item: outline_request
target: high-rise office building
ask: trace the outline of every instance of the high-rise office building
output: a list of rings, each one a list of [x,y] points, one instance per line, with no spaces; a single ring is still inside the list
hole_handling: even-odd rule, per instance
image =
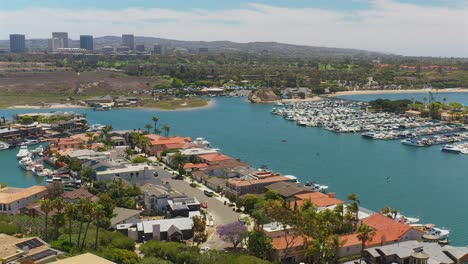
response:
[[[135,46],[135,50],[138,52],[144,52],[145,50],[145,46],[142,44],[137,45]]]
[[[135,46],[134,35],[132,34],[123,34],[122,37],[122,46],[126,46],[129,47],[130,50],[134,50]]]
[[[49,52],[55,52],[59,49],[64,48],[64,39],[62,38],[53,38],[48,40],[48,48]]]
[[[92,50],[94,49],[93,44],[93,36],[91,35],[80,35],[80,47],[81,49]]]
[[[166,53],[166,47],[163,45],[156,43],[153,46],[153,54],[158,55],[165,55]]]
[[[10,34],[9,39],[10,37],[10,51],[14,53],[19,53],[24,52],[26,51],[25,42],[25,35],[19,34]]]
[[[52,34],[52,38],[59,38],[63,39],[63,48],[69,48],[69,44],[68,33],[66,32],[53,32]]]

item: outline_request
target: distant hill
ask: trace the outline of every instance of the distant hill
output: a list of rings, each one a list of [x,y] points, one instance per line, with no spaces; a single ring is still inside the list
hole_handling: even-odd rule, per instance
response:
[[[198,51],[199,48],[208,48],[209,52],[222,52],[226,53],[231,52],[239,52],[271,55],[289,57],[319,57],[350,56],[375,57],[390,55],[384,53],[374,52],[363,50],[336,48],[320,47],[288,44],[273,42],[259,42],[239,43],[227,41],[185,41],[166,39],[151,37],[143,37],[135,36],[135,44],[144,44],[147,49],[152,48],[153,44],[158,43],[173,49],[178,48],[185,49],[189,51]],[[120,45],[121,41],[121,37],[113,36],[96,37],[94,40],[95,49],[99,49],[105,46],[112,46],[116,47]],[[26,44],[28,48],[35,50],[40,49],[47,49],[47,39],[28,39]],[[0,40],[0,49],[9,49],[9,40]],[[71,40],[70,47],[79,47],[79,40]]]

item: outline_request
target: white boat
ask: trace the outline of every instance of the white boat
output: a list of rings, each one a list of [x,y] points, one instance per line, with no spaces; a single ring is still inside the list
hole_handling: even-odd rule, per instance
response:
[[[17,158],[21,159],[31,155],[31,154],[26,145],[22,145],[20,148],[20,149],[17,155],[16,154]]]
[[[412,146],[422,147],[426,146],[425,144],[419,141],[412,139],[405,139],[401,141],[402,144]]]
[[[446,145],[440,150],[446,152],[454,153],[458,154],[462,152],[462,148],[461,150],[459,147],[452,145]]]
[[[41,146],[38,147],[31,151],[32,155],[33,154],[41,155],[44,150],[45,149]]]
[[[32,160],[29,156],[22,158],[18,163],[21,167],[22,168],[27,171],[32,171],[32,170],[34,166],[34,162]]]
[[[33,166],[32,170],[34,174],[35,175],[41,177],[45,177],[49,176],[53,174],[53,171],[44,167],[45,166],[41,164],[37,164]]]
[[[9,149],[10,145],[4,142],[0,142],[0,150],[2,150]]]
[[[89,132],[93,132],[102,131],[100,130],[104,129],[105,126],[100,124],[94,124],[90,126],[89,129],[86,130]]]
[[[23,145],[27,145],[25,146],[31,145],[35,145],[41,143],[37,140],[35,139],[25,139],[25,141],[21,144]]]
[[[278,101],[276,103],[275,101],[275,106],[284,106],[284,104]]]

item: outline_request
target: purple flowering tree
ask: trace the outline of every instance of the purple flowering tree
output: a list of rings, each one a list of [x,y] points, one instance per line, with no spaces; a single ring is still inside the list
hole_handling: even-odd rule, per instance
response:
[[[235,249],[246,235],[248,231],[247,226],[239,222],[234,222],[229,224],[218,226],[216,230],[218,235],[223,241],[232,243]]]

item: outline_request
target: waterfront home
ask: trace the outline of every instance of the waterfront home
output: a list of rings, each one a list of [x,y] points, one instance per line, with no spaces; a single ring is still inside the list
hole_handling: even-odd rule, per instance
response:
[[[116,229],[117,225],[124,224],[133,224],[137,223],[141,221],[140,218],[141,211],[139,210],[125,208],[119,207],[115,207],[113,211],[113,216],[110,221],[111,223],[111,228],[112,228]]]
[[[235,159],[228,156],[224,155],[220,153],[211,153],[213,154],[208,154],[198,155],[202,163],[212,164],[216,164],[216,163]]]
[[[213,154],[218,153],[219,150],[217,149],[209,148],[193,147],[191,148],[183,149],[180,151],[181,153],[182,154],[189,157],[191,156],[198,155]],[[196,142],[197,141],[193,142],[196,143]]]
[[[317,192],[307,192],[309,193],[298,194],[294,195],[295,201],[291,201],[290,204],[291,207],[295,206],[300,207],[302,207],[305,201],[307,200],[311,202],[319,211],[322,210],[329,208],[327,209],[332,209],[337,205],[345,203],[343,201],[336,198],[335,193],[323,194],[325,193]]]
[[[109,95],[104,95],[106,96],[101,96],[89,98],[85,100],[86,103],[91,106],[95,106],[103,104],[109,104],[113,102],[113,98]]]
[[[192,171],[203,171],[203,174],[198,174],[192,173],[197,181],[201,181],[201,177],[200,179],[199,176],[204,175],[212,177],[218,177],[227,179],[228,178],[238,178],[250,175],[250,174],[254,174],[258,172],[257,170],[253,169],[247,164],[238,160],[234,159],[230,159],[228,160],[220,161],[213,164],[207,164],[207,166],[200,166],[196,169],[192,168]]]
[[[426,263],[449,264],[463,264],[468,262],[468,247],[464,247],[442,246],[437,243],[429,243],[412,240],[393,244],[373,247],[364,250],[364,259],[367,263],[374,264],[399,263],[403,264],[410,263]]]
[[[194,164],[192,163],[185,163],[183,167],[184,170],[188,172],[196,171],[198,170],[207,168],[209,165],[205,163]]]
[[[94,150],[86,149],[77,149],[79,150],[75,150],[68,153],[68,157],[72,159],[77,159],[83,162],[84,161],[107,161],[111,160],[111,153],[107,151],[103,152],[99,152]]]
[[[187,137],[181,137],[177,136],[171,137],[165,137],[158,135],[150,134],[145,136],[150,140],[150,146],[147,147],[146,152],[150,155],[156,155],[160,154],[163,150],[170,150],[185,149],[193,147],[191,138]]]
[[[229,195],[238,198],[243,195],[248,193],[255,194],[259,194],[263,192],[265,187],[271,184],[278,182],[287,182],[292,180],[287,177],[272,173],[268,174],[259,174],[255,175],[247,176],[243,178],[236,178],[230,179],[226,181],[225,193],[227,197]]]
[[[413,240],[421,240],[423,233],[419,230],[415,229],[408,225],[397,221],[381,214],[374,214],[360,221],[360,224],[364,224],[370,226],[375,232],[374,238],[370,241],[366,241],[366,247],[371,247],[380,245],[384,245],[396,243],[400,243],[404,241]],[[358,238],[358,233],[352,233],[354,234],[343,235],[339,237],[340,245],[337,254],[339,258],[360,254],[361,248],[361,242]]]
[[[70,257],[69,257],[52,262],[50,263],[57,264],[79,264],[83,263],[90,264],[116,264],[113,262],[108,260],[90,253],[86,253],[78,255]]]
[[[181,218],[165,219],[157,220],[143,221],[136,224],[123,224],[117,225],[116,230],[138,242],[153,240],[168,241],[182,241],[192,239],[194,234],[193,229],[193,219],[186,217]]]
[[[17,140],[21,140],[27,138],[38,138],[43,136],[44,135],[44,131],[42,126],[35,123],[36,124],[27,125],[15,124],[7,126],[0,127],[0,140],[2,141],[11,142]]]
[[[35,263],[40,264],[49,263],[56,260],[60,257],[64,256],[63,252],[50,248],[49,244],[37,237],[18,238],[4,234],[0,234],[0,263]]]
[[[20,212],[20,209],[24,208],[27,205],[35,200],[39,200],[48,194],[47,188],[44,186],[33,186],[28,188],[16,188],[10,187],[0,188],[0,214],[16,214]]]
[[[114,99],[114,106],[119,107],[128,107],[137,106],[139,99],[135,97],[127,97],[121,96],[119,97]]]
[[[291,182],[287,182],[281,181],[283,182],[278,182],[265,186],[265,190],[273,191],[274,192],[278,194],[285,199],[291,198],[299,194],[307,194],[312,192],[313,191],[309,188],[303,186],[299,183]]]
[[[421,116],[421,112],[420,111],[412,110],[407,110],[406,112],[405,110],[405,115],[408,116],[415,117],[419,117]]]
[[[103,171],[96,171],[96,180],[98,181],[102,180],[103,181],[111,181],[116,178],[120,178],[131,183],[136,183],[142,181],[147,180],[155,176],[155,172],[154,168],[146,164],[139,164],[135,165],[126,165],[121,167],[117,167],[109,168]]]

